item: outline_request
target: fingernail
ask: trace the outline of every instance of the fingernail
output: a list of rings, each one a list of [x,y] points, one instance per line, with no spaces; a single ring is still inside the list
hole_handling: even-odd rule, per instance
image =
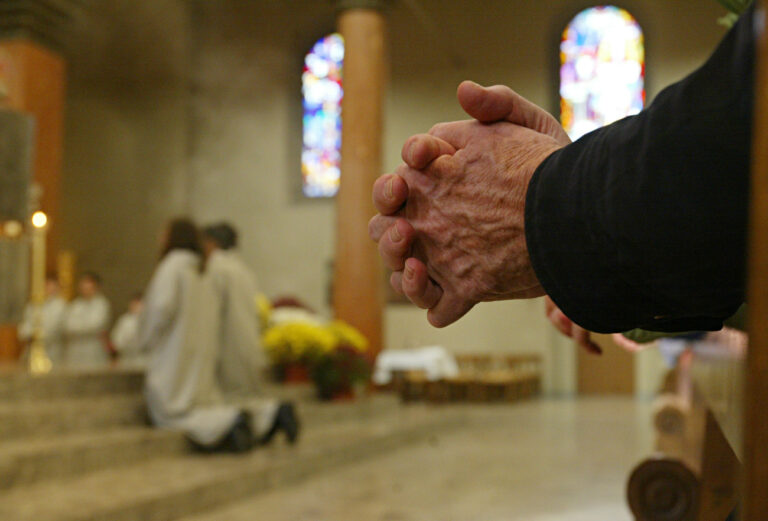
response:
[[[398,242],[402,240],[402,237],[398,230],[397,225],[395,225],[390,228],[389,234],[390,238],[393,242]]]
[[[392,178],[387,182],[386,187],[386,195],[388,199],[392,199],[394,198],[393,187],[394,179]]]
[[[413,140],[409,140],[408,144],[407,145],[408,148],[406,152],[405,151],[405,155],[408,159],[407,162],[408,165],[413,165],[414,161],[414,149]]]
[[[411,280],[413,279],[414,273],[412,269],[406,266],[404,272],[404,278]]]

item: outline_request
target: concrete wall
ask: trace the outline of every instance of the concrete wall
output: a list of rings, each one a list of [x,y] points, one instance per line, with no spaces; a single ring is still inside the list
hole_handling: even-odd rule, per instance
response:
[[[281,2],[245,0],[121,1],[99,2],[98,21],[113,29],[101,29],[99,40],[80,47],[90,58],[73,57],[80,65],[73,67],[67,121],[65,200],[67,239],[81,256],[83,266],[103,270],[118,302],[124,302],[127,292],[142,285],[152,267],[157,229],[168,215],[187,209],[202,222],[225,218],[241,229],[244,255],[259,274],[263,290],[270,295],[293,293],[325,313],[334,241],[334,201],[307,200],[300,196],[300,78],[303,55],[315,40],[334,29],[332,3],[298,0]],[[464,117],[454,98],[455,86],[463,79],[506,84],[553,112],[558,108],[556,82],[559,34],[569,19],[588,3],[574,0],[522,1],[401,0],[390,12],[391,75],[386,108],[384,171],[397,167],[401,143],[411,134],[427,130],[435,122]],[[540,352],[548,359],[547,388],[558,393],[573,390],[575,358],[569,343],[556,336],[544,321],[541,301],[482,304],[460,322],[441,331],[429,327],[421,310],[392,304],[387,311],[387,345],[394,347],[439,343],[456,350],[511,350]],[[725,31],[715,23],[722,11],[713,0],[627,0],[621,4],[635,14],[646,32],[648,99],[703,61]],[[100,71],[97,77],[88,76],[92,66]]]
[[[61,227],[62,247],[76,251],[80,270],[97,270],[104,279],[106,293],[114,303],[117,312],[122,312],[131,293],[144,289],[157,258],[159,230],[168,217],[186,211],[186,167],[188,123],[187,80],[190,38],[186,7],[181,0],[136,1],[132,0],[90,0],[77,14],[67,47],[68,77],[63,176],[62,222],[53,224]]]

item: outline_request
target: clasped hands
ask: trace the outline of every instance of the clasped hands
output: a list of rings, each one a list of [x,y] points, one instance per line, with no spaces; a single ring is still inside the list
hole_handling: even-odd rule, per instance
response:
[[[473,120],[437,124],[426,134],[418,134],[408,139],[402,149],[403,164],[392,174],[384,175],[376,181],[373,191],[374,203],[379,213],[369,222],[369,231],[385,264],[392,272],[390,282],[394,290],[428,311],[428,322],[437,327],[444,327],[458,320],[478,302],[537,297],[545,294],[531,265],[525,238],[525,200],[529,181],[539,164],[554,151],[570,143],[567,133],[550,114],[505,86],[483,87],[471,82],[462,82],[457,91],[458,102]]]

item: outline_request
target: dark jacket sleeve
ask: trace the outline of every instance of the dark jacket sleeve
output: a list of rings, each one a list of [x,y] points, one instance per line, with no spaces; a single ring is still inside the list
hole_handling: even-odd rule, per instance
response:
[[[659,331],[714,330],[744,302],[754,53],[754,7],[745,13],[704,65],[688,77],[662,91],[648,109],[589,134],[549,156],[536,170],[527,191],[525,217],[526,238],[532,265],[544,289],[565,314],[582,327],[597,332],[617,332],[639,327]]]

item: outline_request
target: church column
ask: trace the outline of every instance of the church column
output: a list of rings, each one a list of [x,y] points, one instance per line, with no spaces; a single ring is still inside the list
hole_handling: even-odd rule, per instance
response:
[[[48,239],[49,267],[55,266],[60,199],[60,183],[66,65],[60,51],[62,31],[71,19],[71,11],[75,5],[71,0],[0,0],[0,107],[22,112],[34,117],[33,155],[32,160],[32,180],[42,189],[38,202],[41,209],[49,215],[52,226]],[[16,356],[15,327],[9,324],[0,324],[0,360]]]
[[[382,347],[383,298],[383,273],[375,244],[368,238],[367,223],[375,212],[371,199],[371,191],[374,180],[381,174],[383,97],[386,76],[385,55],[385,17],[382,11],[388,2],[384,0],[338,0],[338,29],[345,41],[345,52],[343,76],[344,94],[342,109],[343,124],[342,133],[341,183],[337,201],[337,229],[333,301],[336,317],[346,321],[358,328],[370,340],[373,351],[378,352]]]

